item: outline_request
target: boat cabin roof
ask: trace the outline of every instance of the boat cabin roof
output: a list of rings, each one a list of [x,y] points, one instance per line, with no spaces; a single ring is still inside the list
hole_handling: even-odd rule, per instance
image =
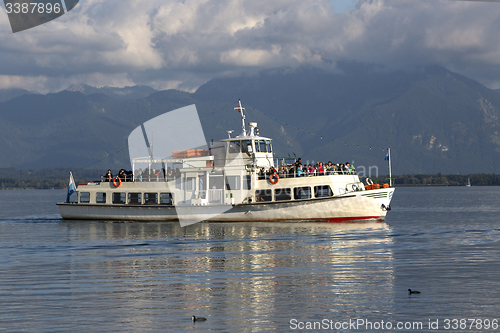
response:
[[[228,138],[220,140],[221,142],[225,142],[243,140],[257,140],[257,141],[261,140],[266,141],[266,140],[271,141],[273,140],[270,138],[259,136],[242,136],[240,135],[233,138]]]

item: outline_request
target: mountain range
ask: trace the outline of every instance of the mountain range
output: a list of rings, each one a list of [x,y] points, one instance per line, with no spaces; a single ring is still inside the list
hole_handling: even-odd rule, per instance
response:
[[[332,161],[336,163],[354,162],[359,171],[387,174],[386,148],[390,148],[394,174],[430,173],[457,174],[480,173],[498,173],[500,162],[500,94],[470,79],[439,66],[432,66],[409,71],[389,71],[374,65],[340,64],[335,72],[306,67],[295,69],[283,68],[262,72],[258,76],[214,79],[203,85],[193,93],[174,90],[157,91],[145,86],[118,88],[96,88],[84,85],[75,85],[61,92],[44,95],[18,90],[0,91],[0,167],[35,168],[62,166],[101,168],[129,168],[127,145],[127,137],[131,130],[153,117],[186,105],[196,104],[207,141],[218,140],[227,137],[226,131],[234,129],[237,135],[241,124],[239,114],[233,110],[240,98],[246,108],[246,120],[258,122],[261,135],[273,138],[275,155],[282,157],[301,157],[303,161]]]

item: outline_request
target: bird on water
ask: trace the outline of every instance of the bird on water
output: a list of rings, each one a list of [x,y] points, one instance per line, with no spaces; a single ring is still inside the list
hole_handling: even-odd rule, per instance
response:
[[[194,315],[192,316],[192,320],[193,322],[200,321],[206,321],[206,318],[202,317],[197,317]]]
[[[413,291],[410,289],[408,289],[409,294],[419,294],[422,292],[414,290]]]

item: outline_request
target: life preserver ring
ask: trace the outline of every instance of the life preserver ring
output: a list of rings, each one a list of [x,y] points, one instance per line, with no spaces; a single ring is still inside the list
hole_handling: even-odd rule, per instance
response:
[[[118,176],[116,177],[115,177],[113,181],[113,185],[117,188],[120,186],[121,186],[122,181]]]
[[[270,176],[269,181],[273,184],[277,184],[279,181],[279,177],[277,173],[274,173]]]
[[[370,178],[366,178],[366,183],[369,185],[373,185],[374,184],[372,180]]]
[[[352,190],[355,191],[359,190],[358,189],[358,186],[355,184],[352,185]]]

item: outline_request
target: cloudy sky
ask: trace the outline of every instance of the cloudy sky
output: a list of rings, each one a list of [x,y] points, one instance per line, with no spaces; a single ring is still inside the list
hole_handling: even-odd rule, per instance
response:
[[[254,74],[269,68],[309,65],[334,70],[337,63],[345,60],[380,64],[389,68],[412,69],[430,64],[438,64],[476,80],[491,88],[500,88],[500,2],[432,0],[154,0],[80,0],[80,4],[67,14],[46,24],[13,35],[3,3],[0,12],[0,89],[21,88],[45,93],[62,90],[75,83],[84,83],[95,86],[124,86],[138,84],[148,85],[158,89],[174,88],[191,91],[212,78],[229,75]]]

